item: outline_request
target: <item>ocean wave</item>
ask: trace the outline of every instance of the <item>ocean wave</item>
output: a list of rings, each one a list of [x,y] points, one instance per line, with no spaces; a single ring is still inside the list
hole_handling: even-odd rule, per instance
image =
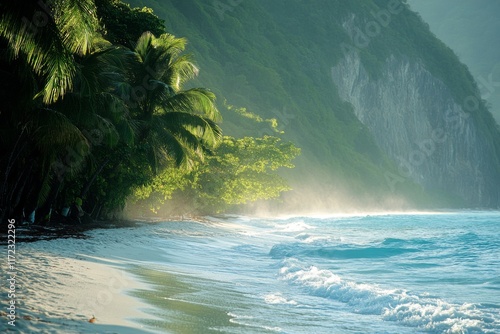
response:
[[[300,232],[306,230],[313,229],[317,228],[316,227],[305,223],[304,221],[300,220],[298,221],[293,222],[286,224],[276,224],[275,227],[278,231],[283,232]]]
[[[282,332],[282,329],[280,327],[261,325],[257,324],[255,320],[255,317],[247,315],[240,315],[232,312],[228,312],[227,315],[230,317],[229,322],[239,325],[249,327],[263,329],[267,331],[276,332]]]
[[[283,260],[283,265],[280,271],[280,279],[301,287],[312,295],[330,299],[344,303],[350,307],[355,313],[380,315],[385,320],[399,322],[407,326],[416,327],[424,331],[444,333],[492,333],[500,331],[500,319],[498,315],[485,309],[481,309],[481,305],[468,303],[460,304],[452,304],[438,298],[412,293],[402,289],[385,289],[373,284],[364,284],[345,280],[331,271],[320,269],[314,266],[304,267],[298,260],[291,258]]]
[[[383,246],[384,245],[388,245],[409,246],[416,246],[431,245],[435,245],[435,242],[431,240],[427,239],[419,238],[404,239],[394,238],[387,238],[382,241]]]
[[[307,243],[309,244],[314,243],[318,243],[329,244],[337,242],[338,243],[344,243],[345,239],[341,237],[336,238],[329,236],[313,234],[311,234],[303,232],[295,236],[295,239],[299,240],[303,243]]]
[[[353,247],[346,245],[329,246],[313,243],[296,243],[278,244],[273,246],[270,252],[270,256],[274,258],[297,257],[312,257],[334,259],[349,259],[372,258],[386,258],[401,255],[407,253],[414,253],[419,251],[418,249],[401,247],[371,246],[359,247],[361,246]]]
[[[274,293],[268,294],[263,297],[265,302],[268,304],[282,304],[293,305],[297,305],[297,302],[293,300],[289,300],[282,295],[282,294],[278,292],[279,293]]]

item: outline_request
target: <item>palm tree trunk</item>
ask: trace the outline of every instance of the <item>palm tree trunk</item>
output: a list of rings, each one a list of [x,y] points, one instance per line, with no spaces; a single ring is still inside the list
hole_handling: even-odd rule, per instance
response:
[[[8,191],[8,186],[10,173],[14,165],[17,160],[21,155],[25,148],[27,144],[26,140],[18,150],[17,148],[20,143],[24,133],[26,127],[23,127],[21,132],[18,138],[15,143],[6,166],[4,178],[4,181],[0,190],[0,197],[2,200],[1,206],[3,207],[7,205],[6,200],[7,197],[5,196]]]
[[[14,208],[19,206],[20,204],[21,199],[24,192],[24,190],[29,179],[33,168],[33,164],[30,164],[30,168],[28,169],[26,173],[23,173],[23,183],[22,183],[17,191],[17,195],[15,201],[13,201],[13,206]]]
[[[11,171],[17,161],[27,146],[27,141],[25,141],[21,144],[25,129],[25,125],[22,129],[9,157],[5,170],[4,180],[0,189],[0,212],[1,210],[0,222],[1,222],[12,213],[14,207],[11,205],[9,205],[9,201],[12,205],[11,199],[19,181],[19,178],[13,186],[9,187],[9,178],[11,175]],[[18,148],[19,144],[21,146]],[[23,174],[21,171],[21,175]]]
[[[45,222],[50,222],[51,213],[54,208],[56,200],[62,187],[63,181],[59,181],[63,178],[55,178],[52,180],[51,189],[44,205],[40,208],[38,210],[40,215],[44,220],[46,216],[49,219]]]
[[[80,194],[80,198],[84,199],[89,190],[91,186],[95,181],[98,175],[101,173],[104,168],[109,162],[111,158],[109,157],[104,160],[104,161],[94,173],[88,181],[83,189]]]

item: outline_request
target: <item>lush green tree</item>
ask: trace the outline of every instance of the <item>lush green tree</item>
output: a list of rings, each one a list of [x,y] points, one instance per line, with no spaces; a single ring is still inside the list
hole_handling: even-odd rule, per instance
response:
[[[301,151],[290,142],[283,142],[280,138],[268,136],[259,138],[247,137],[239,139],[226,136],[214,155],[207,157],[205,162],[197,164],[192,170],[183,172],[169,167],[161,173],[148,184],[135,190],[135,198],[148,204],[153,211],[159,211],[163,205],[168,206],[166,200],[178,197],[189,197],[188,208],[182,208],[188,212],[195,211],[202,214],[222,212],[232,207],[257,201],[278,198],[281,193],[290,189],[285,179],[280,176],[277,170],[282,167],[293,168],[292,161]],[[150,199],[154,201],[143,201]]]
[[[10,214],[17,207],[17,215],[27,214],[37,207],[42,217],[54,207],[68,205],[76,196],[89,197],[94,207],[100,201],[110,210],[122,203],[130,188],[144,183],[158,170],[161,160],[173,156],[178,165],[189,162],[194,156],[201,158],[205,150],[215,147],[222,133],[215,122],[220,118],[214,102],[216,96],[203,88],[182,91],[182,84],[199,72],[187,55],[182,55],[186,41],[165,34],[157,38],[149,32],[140,37],[133,50],[113,45],[99,37],[96,10],[92,0],[78,1],[49,1],[45,3],[2,3],[0,21],[1,71],[13,83],[18,82],[23,89],[19,93],[3,80],[0,93],[9,101],[0,114],[6,137],[0,148],[2,179],[0,186],[2,215]],[[142,9],[136,23],[148,16],[152,21],[145,20],[138,26],[146,28],[149,24],[158,31],[158,21],[150,10]],[[115,10],[114,17],[119,17],[117,3],[109,0],[110,8]],[[138,27],[129,30],[131,36],[137,33]]]
[[[97,14],[103,25],[101,30],[104,37],[113,44],[118,44],[133,49],[135,44],[138,39],[144,32],[148,31],[157,36],[166,33],[164,21],[160,19],[153,13],[152,9],[146,7],[140,8],[133,8],[119,0],[95,0],[97,10]]]
[[[107,41],[102,41],[97,49],[90,54],[80,58],[78,70],[75,82],[77,89],[67,94],[64,100],[56,102],[55,107],[62,111],[81,129],[90,148],[89,155],[79,157],[74,161],[67,161],[59,160],[54,169],[59,181],[75,181],[68,184],[72,189],[71,196],[63,196],[58,203],[63,205],[77,196],[83,198],[95,181],[97,176],[110,161],[109,151],[116,148],[118,144],[125,145],[132,145],[136,134],[137,124],[130,116],[128,105],[118,95],[118,88],[125,84],[127,79],[126,64],[129,53],[126,49],[110,45]],[[73,166],[77,169],[76,181],[74,173],[66,173],[73,170]]]
[[[244,204],[262,199],[266,200],[276,198],[283,192],[291,189],[284,178],[275,172],[279,167],[294,168],[292,161],[301,151],[290,142],[283,142],[277,137],[265,136],[261,138],[246,137],[241,139],[226,137],[216,155],[211,157],[208,164],[202,165],[196,177],[196,201],[201,211],[213,211],[220,212],[232,205]]]
[[[23,143],[30,143],[21,147],[37,167],[32,172],[36,182],[27,183],[39,196],[30,200],[32,207],[39,207],[42,215],[48,214],[58,198],[60,203],[67,203],[76,197],[58,196],[65,183],[76,177],[92,179],[87,170],[95,169],[91,162],[100,163],[103,159],[96,154],[96,147],[103,146],[109,150],[121,140],[131,144],[134,134],[132,120],[127,117],[128,107],[114,92],[114,87],[124,79],[120,65],[125,50],[114,47],[103,41],[100,46],[90,53],[75,58],[77,70],[73,79],[74,89],[66,93],[64,98],[50,104],[39,104],[25,110],[25,113],[12,113],[23,117],[18,122],[28,124],[26,131],[30,133],[19,140]],[[11,197],[6,197],[9,203],[15,207],[19,204],[17,200],[13,201]],[[15,192],[22,193],[24,189],[19,189]]]

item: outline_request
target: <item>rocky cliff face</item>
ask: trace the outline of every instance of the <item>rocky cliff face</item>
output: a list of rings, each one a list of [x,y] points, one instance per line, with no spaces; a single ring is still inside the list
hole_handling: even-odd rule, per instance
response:
[[[351,104],[359,120],[369,128],[379,146],[399,167],[398,174],[387,172],[385,176],[390,189],[396,189],[399,183],[411,180],[421,185],[429,192],[446,193],[461,199],[464,205],[498,207],[500,203],[498,168],[493,146],[486,133],[482,133],[473,114],[478,107],[473,96],[467,97],[462,101],[455,101],[446,85],[435,77],[418,61],[392,56],[387,59],[380,75],[375,78],[371,78],[357,54],[353,52],[342,59],[332,70],[332,77],[341,98]]]

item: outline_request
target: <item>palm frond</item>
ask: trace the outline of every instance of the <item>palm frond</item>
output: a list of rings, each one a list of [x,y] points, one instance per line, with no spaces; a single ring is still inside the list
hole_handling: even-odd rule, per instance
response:
[[[187,160],[188,153],[185,148],[172,134],[165,132],[160,133],[152,132],[148,139],[148,149],[147,156],[151,167],[155,174],[164,166],[168,165],[169,162],[172,158],[178,166],[184,165]]]
[[[131,50],[118,46],[110,45],[101,48],[98,50],[101,56],[102,62],[106,64],[112,68],[123,71],[128,69],[130,60],[134,58],[134,54]]]
[[[135,138],[138,131],[137,129],[138,127],[137,123],[133,120],[124,120],[115,124],[116,131],[117,131],[121,140],[127,145],[131,145],[134,141]]]
[[[126,59],[129,54],[122,48],[110,46],[95,51],[79,59],[79,69],[77,75],[75,86],[78,86],[75,92],[89,97],[104,92],[109,92],[116,82],[125,82]]]
[[[64,114],[53,109],[43,108],[37,112],[36,128],[33,134],[36,145],[41,152],[48,152],[56,150],[61,151],[70,148],[76,148],[78,154],[84,156],[89,152],[90,146],[88,141],[79,128],[74,125]]]
[[[97,115],[98,122],[99,122],[98,126],[99,132],[100,130],[103,137],[103,140],[106,142],[107,146],[111,147],[115,146],[118,142],[120,138],[120,136],[114,124],[107,119]]]
[[[172,55],[172,57],[176,57],[180,55],[185,49],[187,42],[186,38],[178,38],[171,34],[166,33],[154,39],[154,46],[162,48],[164,51],[162,52]]]
[[[159,116],[161,119],[166,129],[173,129],[181,126],[199,138],[205,146],[213,148],[219,144],[222,139],[222,131],[218,125],[213,121],[207,118],[194,114],[186,112],[171,112]]]
[[[100,99],[102,102],[102,107],[99,113],[102,116],[107,118],[113,122],[113,123],[117,123],[123,120],[129,120],[129,109],[127,103],[122,99],[118,96],[114,92],[104,92],[100,94]],[[111,89],[114,90],[114,88]]]
[[[64,43],[72,53],[83,55],[87,54],[91,51],[96,32],[98,30],[99,24],[96,13],[96,8],[93,0],[64,0],[57,2],[57,6],[54,6],[54,15],[57,26],[61,34]]]
[[[203,88],[195,88],[183,91],[162,101],[162,107],[167,111],[181,111],[195,113],[205,116],[214,121],[220,121],[222,118],[215,104],[215,94]]]
[[[169,63],[166,69],[165,73],[162,74],[161,79],[166,82],[175,87],[178,92],[184,83],[191,79],[195,77],[199,74],[199,69],[192,61],[192,56],[188,54],[189,55],[183,55],[173,59]]]
[[[39,93],[36,97],[43,95],[43,103],[49,104],[57,100],[73,89],[73,79],[76,72],[76,67],[72,60],[72,56],[65,51],[54,54],[50,62],[47,61],[45,74],[47,78],[43,91]]]
[[[38,10],[36,6],[14,6],[11,4],[8,9],[0,18],[0,35],[7,40],[12,59],[18,58],[20,54],[23,54],[34,72],[45,77],[46,81],[45,88],[36,96],[43,96],[43,102],[48,104],[55,101],[66,93],[72,86],[72,80],[75,70],[72,56],[65,48],[58,36],[58,31],[54,22],[48,18],[45,26],[41,27],[35,26],[25,18],[28,17],[33,17],[34,13]]]
[[[53,103],[62,97],[73,88],[73,80],[76,70],[73,53],[84,55],[90,51],[92,42],[98,23],[95,13],[95,6],[92,0],[54,0],[49,2],[21,1],[13,1],[3,4],[3,12],[0,17],[0,36],[7,40],[12,59],[18,58],[22,53],[26,58],[27,62],[35,73],[42,76],[45,81],[44,88],[34,98],[42,97],[45,104]],[[34,22],[36,17],[45,19],[42,25]]]
[[[139,59],[143,64],[145,59],[148,54],[148,52],[153,46],[154,35],[150,32],[144,32],[139,38],[135,46],[134,50]]]

